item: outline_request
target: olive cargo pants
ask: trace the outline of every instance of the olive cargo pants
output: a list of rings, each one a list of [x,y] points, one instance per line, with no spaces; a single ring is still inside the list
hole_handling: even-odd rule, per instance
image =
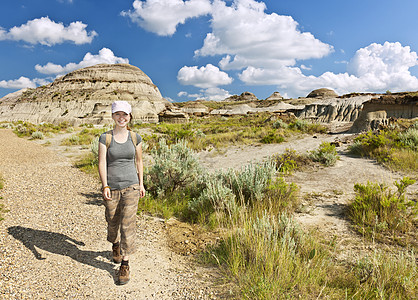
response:
[[[105,215],[108,226],[107,240],[112,243],[120,242],[121,253],[124,257],[134,253],[136,250],[136,220],[139,197],[139,184],[136,184],[121,190],[112,190],[111,193],[112,200],[104,200],[105,208]]]

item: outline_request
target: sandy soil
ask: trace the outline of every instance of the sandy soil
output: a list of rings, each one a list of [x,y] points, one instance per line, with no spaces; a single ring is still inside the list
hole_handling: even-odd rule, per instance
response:
[[[215,299],[228,297],[228,290],[219,284],[217,270],[212,268],[203,268],[196,264],[193,257],[177,254],[168,245],[167,228],[170,224],[161,219],[140,215],[137,220],[137,231],[138,251],[130,257],[131,281],[126,285],[118,286],[115,270],[119,267],[111,261],[111,244],[106,241],[106,225],[100,191],[100,185],[96,179],[81,172],[72,166],[71,160],[67,158],[70,149],[64,153],[51,150],[55,148],[52,140],[50,149],[14,135],[11,130],[0,130],[0,172],[5,182],[5,187],[0,190],[0,203],[4,205],[6,212],[2,211],[4,220],[0,221],[0,299],[178,299]],[[183,237],[187,228],[177,234]]]

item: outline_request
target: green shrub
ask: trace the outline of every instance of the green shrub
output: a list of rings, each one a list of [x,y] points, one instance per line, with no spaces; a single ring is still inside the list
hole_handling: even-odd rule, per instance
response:
[[[240,204],[244,206],[248,205],[252,206],[256,201],[262,201],[264,197],[264,193],[266,189],[272,181],[274,175],[276,170],[276,164],[271,160],[258,164],[251,163],[238,170],[229,169],[221,175],[226,186],[230,188],[241,202]]]
[[[276,154],[271,157],[271,159],[275,162],[277,169],[280,173],[287,174],[291,174],[293,171],[303,167],[312,163],[308,156],[299,154],[294,150],[290,149],[286,149],[286,151],[282,154]]]
[[[358,155],[373,158],[385,166],[394,170],[409,171],[416,172],[418,165],[418,130],[415,125],[407,125],[400,123],[400,125],[396,124],[385,130],[378,132],[374,132],[370,131],[366,133],[359,135],[349,147],[349,152],[354,155]]]
[[[291,123],[289,127],[292,128],[299,130],[303,132],[306,132],[308,130],[309,124],[310,123],[305,120],[298,119]]]
[[[374,254],[358,260],[353,270],[361,284],[356,290],[356,299],[416,299],[416,288],[418,285],[417,262],[415,253],[403,252],[397,255],[390,254],[375,250]]]
[[[167,145],[165,139],[161,139],[157,148],[152,150],[152,155],[154,163],[146,172],[145,181],[146,179],[147,190],[155,196],[160,197],[172,193],[177,190],[181,190],[190,188],[197,183],[202,172],[199,162],[192,151],[187,146],[186,142],[182,141],[170,146]]]
[[[406,188],[415,182],[407,177],[404,177],[400,182],[395,181],[394,184],[397,188],[396,192],[388,189],[387,185],[368,182],[366,185],[360,184],[356,184],[354,188],[356,195],[355,199],[349,206],[348,214],[350,218],[354,223],[359,231],[369,235],[373,233],[405,233],[412,229],[414,225],[413,223],[418,211],[418,207],[416,202],[408,200],[405,195]]]
[[[83,126],[86,128],[84,128],[79,132],[75,135],[72,135],[70,138],[63,140],[62,145],[85,145],[90,146],[93,140],[98,138],[101,134],[107,131],[107,127],[101,128],[91,128],[87,126]]]
[[[35,126],[35,125],[32,124],[27,122],[18,122],[14,130],[15,134],[20,137],[30,137],[32,133],[36,131],[37,130]]]
[[[93,176],[98,176],[98,170],[97,159],[94,154],[91,152],[87,154],[80,158],[74,163],[75,167],[88,174],[95,175]]]
[[[348,150],[350,154],[358,156],[366,156],[367,154],[363,147],[362,142],[359,140],[354,140],[352,144],[348,146]]]
[[[412,150],[408,148],[409,149],[403,149],[395,150],[390,153],[390,156],[386,164],[392,169],[397,170],[408,171],[412,173],[417,172],[418,170],[418,152]]]
[[[250,164],[238,170],[229,169],[225,171],[220,171],[216,173],[203,175],[201,184],[202,190],[197,196],[190,201],[189,206],[194,220],[204,223],[211,219],[214,213],[219,223],[223,220],[230,222],[239,216],[240,209],[247,209],[255,211],[270,211],[276,214],[283,212],[293,212],[299,205],[299,199],[297,196],[298,187],[294,184],[287,184],[284,179],[275,177],[275,164],[269,161],[259,164]]]
[[[276,215],[282,213],[286,213],[290,214],[295,212],[300,206],[301,199],[298,196],[298,189],[297,185],[293,183],[287,184],[284,178],[280,177],[274,179],[270,185],[266,189],[264,197],[265,198],[262,209],[270,212],[271,214]]]
[[[290,126],[287,123],[280,119],[276,120],[273,124],[272,127],[276,129],[283,128],[281,129],[286,129]]]
[[[260,141],[261,143],[265,144],[280,143],[284,142],[284,137],[280,135],[276,132],[272,131],[274,132],[268,132],[267,135],[263,136]]]
[[[294,220],[285,215],[274,216],[264,214],[254,218],[244,216],[239,224],[235,224],[235,230],[231,230],[227,238],[211,251],[210,255],[223,266],[227,267],[228,271],[240,288],[240,298],[247,299],[292,299],[296,298],[313,299],[320,294],[320,290],[329,269],[326,264],[327,260],[322,250],[305,234]]]
[[[230,188],[225,185],[221,175],[217,174],[208,174],[204,183],[205,187],[199,197],[191,200],[189,203],[189,209],[195,214],[195,218],[202,224],[206,223],[209,221],[212,214],[217,213],[218,218],[223,218],[224,214],[232,218],[235,214],[237,210],[236,196]]]
[[[72,136],[68,139],[68,140],[71,145],[79,145],[80,143],[80,137],[76,135]]]
[[[412,127],[410,128],[404,132],[399,133],[399,139],[401,143],[404,147],[409,148],[414,151],[418,151],[418,128],[414,128]]]
[[[0,126],[1,128],[10,129],[14,128],[13,124],[9,123],[2,123],[4,122],[0,123]]]
[[[92,140],[90,145],[90,149],[94,157],[93,164],[98,164],[98,159],[99,143],[99,139],[97,138]]]
[[[309,156],[313,161],[318,162],[326,166],[334,166],[339,157],[337,153],[335,145],[331,145],[330,143],[324,142],[322,142],[318,149],[311,151],[310,156]]]
[[[34,131],[36,132],[33,132],[31,136],[33,140],[34,139],[44,139],[44,135],[43,133],[39,131]]]
[[[206,136],[206,135],[201,129],[197,129],[194,133],[195,137],[200,138],[205,138]]]
[[[302,119],[296,119],[295,121],[289,124],[289,128],[295,130],[299,131],[303,133],[326,133],[328,129],[324,126],[320,124],[311,123],[306,120]]]

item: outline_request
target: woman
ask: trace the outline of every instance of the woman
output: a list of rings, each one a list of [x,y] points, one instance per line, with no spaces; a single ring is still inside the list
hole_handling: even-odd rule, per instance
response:
[[[130,131],[128,125],[132,118],[130,104],[125,101],[115,101],[112,105],[112,118],[115,123],[114,130],[102,134],[99,139],[99,173],[102,184],[102,193],[106,209],[105,214],[108,225],[108,231],[107,240],[112,243],[113,261],[117,263],[121,263],[118,273],[118,278],[119,284],[125,284],[130,280],[129,260],[129,256],[136,251],[136,216],[139,197],[144,197],[145,193],[143,182],[142,140],[140,135]]]

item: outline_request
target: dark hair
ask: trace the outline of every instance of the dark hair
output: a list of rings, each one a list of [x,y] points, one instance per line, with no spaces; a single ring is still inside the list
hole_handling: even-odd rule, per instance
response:
[[[131,130],[130,126],[132,126],[132,121],[133,117],[131,112],[129,115],[130,116],[130,120],[127,126],[127,129],[130,130]]]

